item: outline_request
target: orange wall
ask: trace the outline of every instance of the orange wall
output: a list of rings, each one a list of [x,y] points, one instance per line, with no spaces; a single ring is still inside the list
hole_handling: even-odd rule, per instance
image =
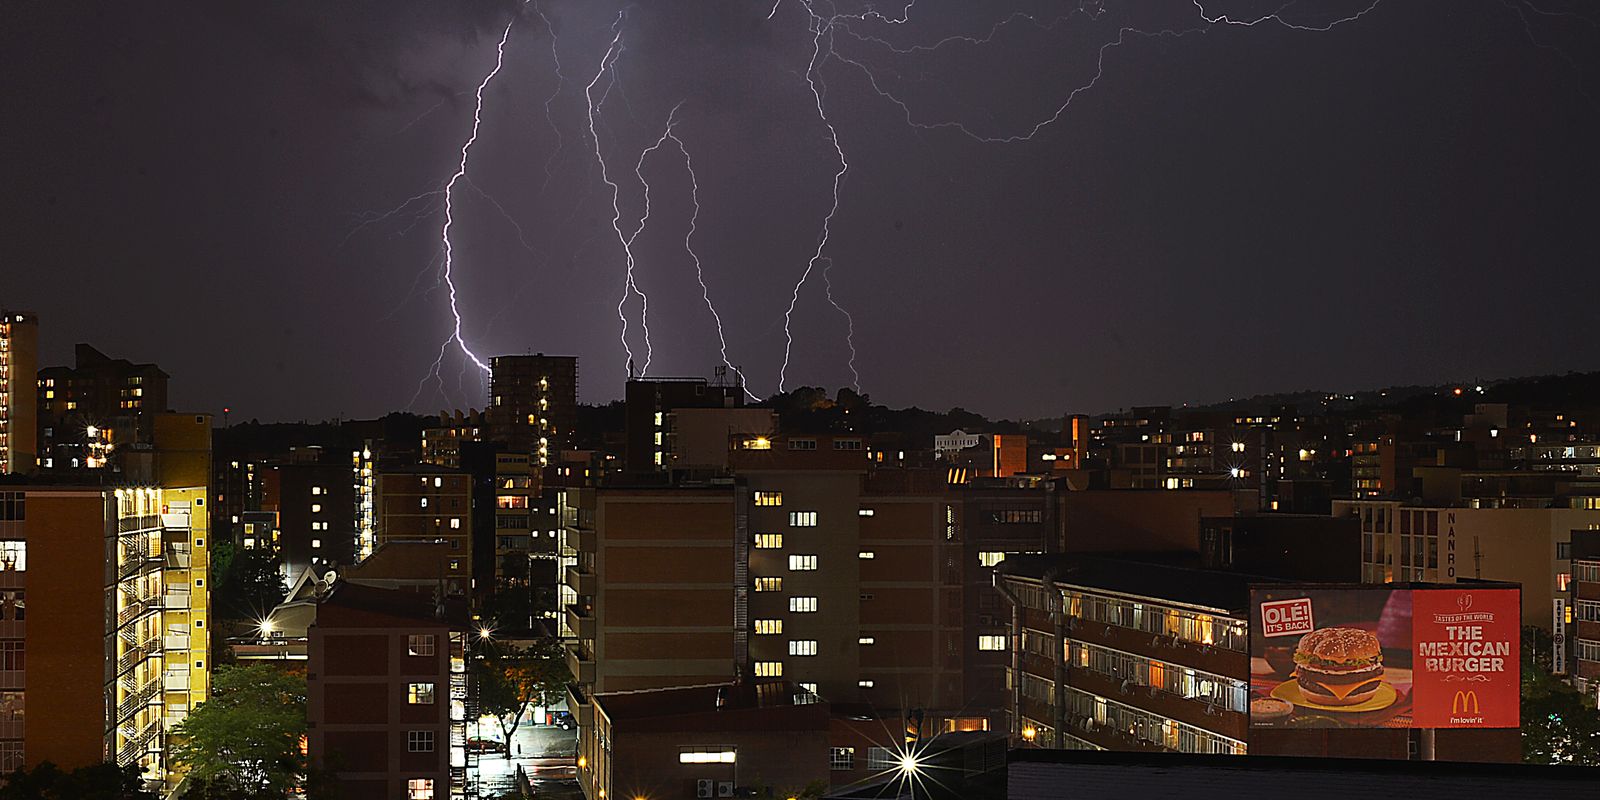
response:
[[[29,766],[48,760],[67,770],[103,762],[105,729],[104,678],[106,577],[103,572],[107,505],[101,493],[86,491],[72,495],[28,493],[25,529],[27,542],[27,599],[29,603],[25,642],[27,686],[26,761]]]

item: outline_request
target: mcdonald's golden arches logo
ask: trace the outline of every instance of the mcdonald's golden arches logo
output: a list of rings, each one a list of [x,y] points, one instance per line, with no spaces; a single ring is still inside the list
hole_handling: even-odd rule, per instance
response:
[[[1475,714],[1481,713],[1477,693],[1471,690],[1456,691],[1452,700],[1452,714],[1468,713]]]

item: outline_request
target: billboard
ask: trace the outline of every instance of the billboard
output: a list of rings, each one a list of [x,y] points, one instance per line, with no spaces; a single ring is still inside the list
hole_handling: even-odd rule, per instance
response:
[[[1520,624],[1520,589],[1511,588],[1441,588],[1333,587],[1310,585],[1257,585],[1251,590],[1251,726],[1281,728],[1513,728],[1519,726]]]

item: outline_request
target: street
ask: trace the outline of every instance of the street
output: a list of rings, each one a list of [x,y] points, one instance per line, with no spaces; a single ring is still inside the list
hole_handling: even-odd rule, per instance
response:
[[[480,798],[519,797],[515,775],[516,767],[520,765],[533,783],[535,796],[541,798],[578,798],[583,795],[575,780],[576,731],[545,725],[522,725],[514,734],[509,758],[501,752],[478,754],[477,772]]]

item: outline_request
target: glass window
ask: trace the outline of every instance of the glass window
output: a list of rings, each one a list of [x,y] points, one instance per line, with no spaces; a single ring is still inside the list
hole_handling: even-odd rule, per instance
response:
[[[1005,559],[1005,552],[989,551],[980,551],[978,554],[979,565],[983,567],[993,567]]]
[[[789,643],[789,655],[794,656],[813,656],[817,655],[818,649],[818,642],[815,640],[791,640]]]
[[[818,607],[818,598],[813,596],[801,596],[789,598],[789,610],[793,613],[813,613],[817,611]]]
[[[853,770],[855,759],[855,747],[835,747],[830,749],[830,770]]]
[[[780,619],[757,619],[754,623],[755,633],[758,635],[781,635],[783,631],[783,621]]]
[[[754,495],[755,506],[781,506],[783,502],[782,492],[756,491]]]
[[[432,656],[436,654],[436,644],[434,635],[409,635],[407,642],[408,656]]]
[[[782,534],[772,533],[758,533],[755,537],[755,547],[758,549],[781,549],[783,545],[783,538]]]
[[[434,748],[435,735],[433,731],[407,731],[408,752],[418,753],[433,752]]]
[[[408,703],[414,705],[434,705],[435,683],[409,683],[408,688]]]
[[[781,577],[757,577],[755,580],[755,591],[759,592],[772,591],[782,591],[782,581]]]
[[[790,512],[789,518],[791,527],[814,527],[818,525],[817,516],[817,512],[811,511],[803,511],[801,512]]]
[[[1002,651],[1007,649],[1007,636],[1003,635],[980,635],[978,638],[978,649],[982,651]]]
[[[408,800],[434,800],[434,780],[427,778],[414,778],[407,781]]]
[[[815,555],[791,555],[787,558],[790,571],[815,571],[818,567],[818,557]]]
[[[708,746],[680,746],[680,763],[689,764],[714,763],[736,763],[736,748],[731,745],[712,745]]]
[[[768,661],[758,661],[754,663],[756,677],[782,677],[783,673],[783,666],[782,662]]]
[[[0,540],[0,570],[26,572],[26,542],[22,540]]]

